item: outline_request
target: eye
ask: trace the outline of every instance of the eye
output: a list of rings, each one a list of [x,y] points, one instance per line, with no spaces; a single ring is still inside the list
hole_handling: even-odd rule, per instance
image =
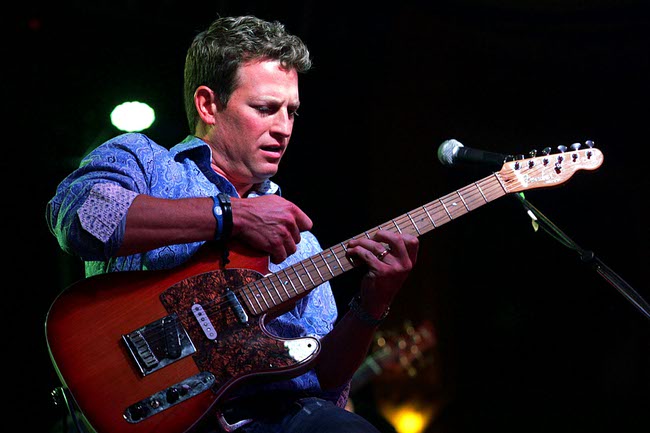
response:
[[[254,107],[255,109],[256,110],[262,114],[267,115],[271,114],[276,111],[278,110],[273,107],[271,107],[264,105],[259,105],[261,106],[256,106]]]
[[[256,105],[252,107],[257,111],[263,116],[267,116],[272,115],[278,112],[282,109],[282,105],[272,105],[274,104],[268,105]],[[289,118],[294,118],[298,116],[298,107],[288,107],[287,111]]]

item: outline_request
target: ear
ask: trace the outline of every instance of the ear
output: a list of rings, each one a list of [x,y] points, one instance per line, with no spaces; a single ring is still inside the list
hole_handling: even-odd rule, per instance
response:
[[[218,108],[218,101],[214,92],[208,86],[199,86],[195,92],[194,97],[194,104],[199,116],[204,123],[210,125],[214,125],[216,122],[216,116]]]

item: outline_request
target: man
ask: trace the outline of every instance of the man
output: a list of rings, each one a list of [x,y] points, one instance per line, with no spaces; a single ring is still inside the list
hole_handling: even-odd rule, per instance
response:
[[[62,181],[47,208],[47,222],[63,250],[83,259],[87,277],[115,271],[171,269],[188,261],[207,241],[217,241],[226,252],[222,264],[228,263],[228,246],[235,242],[268,255],[270,272],[276,272],[322,251],[311,230],[313,221],[296,205],[281,197],[279,187],[271,181],[288,146],[299,106],[298,74],[311,69],[309,52],[300,39],[287,33],[282,24],[247,16],[219,18],[195,38],[187,53],[185,71],[185,103],[191,135],[168,151],[141,134],[123,134],[101,145],[87,155],[77,169]],[[295,306],[266,325],[277,336],[289,338],[311,336],[318,339],[322,348],[313,368],[303,374],[269,383],[244,385],[224,409],[201,425],[201,429],[220,428],[211,419],[219,417],[221,428],[270,432],[286,431],[377,432],[369,423],[344,409],[350,379],[366,355],[376,329],[416,261],[419,241],[414,236],[381,230],[371,237],[351,240],[346,246],[346,259],[355,266],[366,268],[359,292],[347,313],[339,317],[332,291],[326,280],[297,301]],[[236,423],[243,418],[254,420],[248,423]]]

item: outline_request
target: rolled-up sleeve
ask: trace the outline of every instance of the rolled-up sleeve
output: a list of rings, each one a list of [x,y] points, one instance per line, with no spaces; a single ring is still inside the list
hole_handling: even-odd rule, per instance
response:
[[[53,197],[48,203],[46,209],[46,222],[63,250],[84,260],[107,260],[115,255],[122,242],[123,238],[127,211],[133,200],[138,194],[147,193],[149,189],[147,167],[151,167],[154,155],[151,143],[144,135],[131,134],[117,137],[103,144],[92,151],[83,159],[79,167],[70,174],[59,184]]]
[[[134,199],[138,194],[132,191],[127,190],[118,185],[106,183],[102,183],[94,185],[85,201],[77,212],[81,227],[96,238],[105,243],[109,240],[126,215],[126,212]]]

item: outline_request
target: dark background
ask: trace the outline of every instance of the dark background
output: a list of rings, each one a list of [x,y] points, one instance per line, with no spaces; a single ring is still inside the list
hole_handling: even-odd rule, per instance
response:
[[[48,394],[58,384],[47,351],[44,328],[48,308],[60,291],[81,276],[81,262],[62,253],[44,223],[45,204],[62,178],[87,150],[119,132],[111,127],[107,118],[114,104],[135,98],[155,105],[158,120],[146,133],[163,146],[172,146],[187,135],[182,99],[182,71],[185,51],[193,36],[218,15],[251,13],[267,19],[279,19],[310,46],[316,67],[301,79],[301,107],[290,149],[276,179],[287,197],[301,206],[315,221],[314,231],[326,248],[491,174],[487,167],[444,167],[436,159],[437,146],[452,137],[468,146],[511,155],[593,139],[606,157],[597,171],[580,172],[560,187],[527,191],[525,197],[580,246],[591,251],[646,299],[650,298],[647,274],[648,230],[644,220],[648,201],[647,150],[649,51],[649,13],[644,1],[531,1],[495,0],[370,2],[192,2],[122,1],[23,3],[3,18],[3,93],[8,96],[2,166],[6,181],[4,210],[6,285],[5,353],[10,357],[7,386],[10,410],[4,412],[26,431],[49,429],[59,419]],[[525,211],[513,197],[505,197],[422,237],[418,267],[397,299],[383,330],[398,329],[407,321],[433,320],[438,338],[434,360],[413,379],[397,378],[377,395],[383,401],[410,400],[439,408],[428,432],[646,432],[650,425],[650,321],[578,256],[542,231],[535,232]],[[331,282],[341,306],[348,302],[356,275],[345,275]]]

